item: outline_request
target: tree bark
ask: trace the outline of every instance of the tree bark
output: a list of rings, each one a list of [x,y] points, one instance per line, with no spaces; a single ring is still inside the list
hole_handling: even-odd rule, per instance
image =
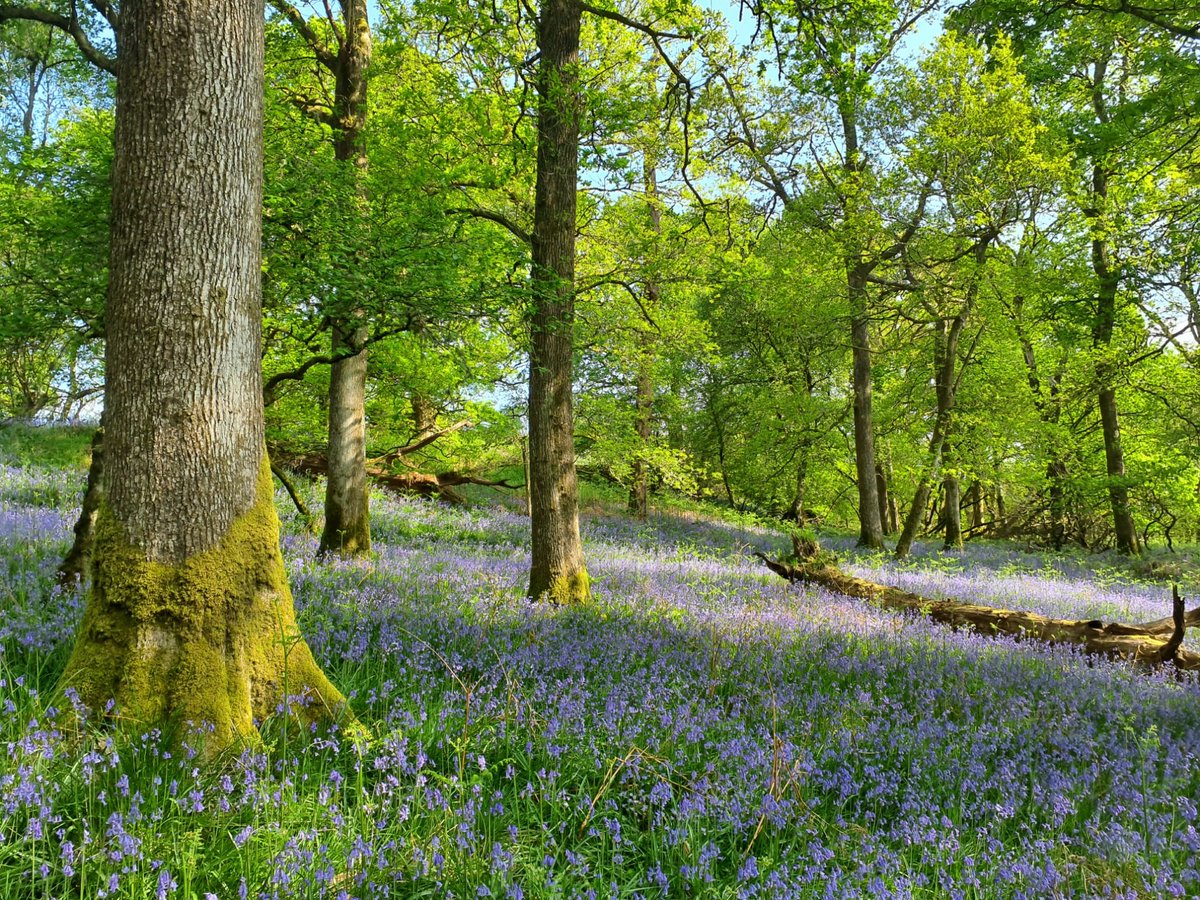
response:
[[[325,522],[318,550],[352,555],[366,554],[370,549],[369,484],[366,473],[366,423],[365,404],[368,367],[366,346],[368,332],[361,307],[335,313],[331,335],[331,357],[335,359],[330,371],[328,437],[329,472],[325,500]],[[341,0],[343,35],[335,62],[334,135],[335,158],[349,169],[352,195],[349,199],[364,222],[369,215],[364,178],[369,159],[363,134],[367,117],[367,73],[371,56],[371,37],[365,0]],[[348,349],[357,352],[339,359]]]
[[[578,82],[578,58],[582,8],[578,0],[542,0],[538,33],[540,60],[538,78],[538,141],[531,281],[532,297],[529,399],[529,427],[532,554],[528,595],[535,600],[546,598],[557,604],[581,603],[591,595],[578,524],[579,499],[574,447],[572,382],[573,356],[575,244],[577,208],[577,183],[581,105]]]
[[[798,527],[803,528],[807,525],[807,515],[805,509],[805,504],[807,489],[807,480],[809,457],[809,451],[806,444],[800,450],[795,472],[796,476],[795,493],[788,516],[795,521]]]
[[[1097,280],[1097,303],[1093,329],[1093,345],[1102,355],[1097,371],[1099,383],[1098,399],[1101,416],[1109,497],[1118,552],[1127,555],[1140,554],[1138,537],[1131,513],[1119,427],[1118,405],[1113,384],[1115,363],[1106,357],[1111,345],[1116,317],[1116,301],[1121,279],[1120,268],[1114,262],[1105,230],[1109,223],[1107,208],[1109,198],[1107,162],[1101,158],[1093,161],[1092,176],[1092,205],[1088,216],[1093,219],[1092,254],[1093,271]],[[1104,95],[1108,59],[1103,57],[1094,67],[1093,108],[1098,123],[1106,124],[1110,121]]]
[[[934,323],[934,380],[936,396],[936,415],[927,455],[927,463],[895,551],[895,557],[900,560],[907,556],[918,531],[932,485],[937,479],[947,448],[955,408],[958,377],[958,349],[962,334],[972,314],[978,295],[979,284],[988,248],[995,235],[988,234],[980,238],[972,249],[976,268],[968,285],[961,306],[952,319],[939,316]],[[958,478],[948,476],[943,480],[944,498],[942,523],[946,528],[946,548],[960,548],[962,543],[959,489]]]
[[[947,474],[943,480],[944,503],[943,508],[944,538],[944,550],[955,550],[962,549],[963,543],[961,516],[961,490],[959,478],[954,474]]]
[[[410,399],[415,438],[419,438],[435,431],[437,422],[437,411],[433,404],[427,396],[414,390]]]
[[[92,438],[91,453],[85,491],[82,501],[80,514],[75,524],[73,544],[57,570],[57,581],[63,587],[68,589],[84,579],[91,558],[96,520],[100,506],[102,494],[103,460],[103,421]]]
[[[886,535],[888,530],[890,497],[889,486],[886,473],[882,465],[877,462],[875,468],[878,500],[881,525]]]
[[[945,319],[939,319],[934,324],[934,367],[937,402],[936,415],[927,453],[927,462],[921,473],[916,490],[894,553],[897,560],[907,558],[927,510],[932,487],[939,475],[952,415],[954,399],[953,395],[954,363],[959,329],[947,329]]]
[[[189,733],[199,733],[205,755],[257,736],[256,723],[295,697],[294,712],[308,719],[338,716],[346,702],[328,682],[299,635],[279,545],[270,469],[264,446],[260,354],[261,302],[260,233],[262,185],[263,22],[262,5],[242,0],[207,6],[172,0],[130,0],[123,4],[113,190],[110,277],[106,317],[105,497],[96,524],[91,591],[79,636],[61,683],[95,711],[112,699],[120,721],[138,729],[175,720]]]
[[[337,360],[331,367],[328,424],[328,471],[325,500],[325,519],[318,552],[335,552],[351,555],[367,553],[370,547],[369,488],[366,472],[365,391],[367,365],[366,350]],[[335,358],[341,353],[362,346],[359,342],[366,339],[365,329],[360,327],[348,335],[335,325],[332,338],[332,351]]]
[[[851,311],[853,413],[855,437],[855,454],[860,524],[859,546],[880,549],[885,548],[875,473],[875,462],[872,401],[872,372],[867,282],[869,269],[861,263],[848,268],[848,283]]]
[[[656,352],[656,342],[651,329],[653,323],[649,321],[641,331],[636,381],[635,428],[639,445],[632,464],[632,480],[629,502],[629,512],[641,521],[648,517],[648,474],[644,455],[650,446],[654,405],[654,390],[653,369]],[[651,232],[656,236],[661,235],[662,227],[656,171],[652,156],[647,153],[644,157],[644,177]],[[645,312],[657,311],[660,301],[660,289],[656,278],[651,275],[645,282]]]
[[[973,534],[984,528],[983,508],[983,489],[981,481],[975,478],[968,489],[967,500],[970,510],[969,528]]]

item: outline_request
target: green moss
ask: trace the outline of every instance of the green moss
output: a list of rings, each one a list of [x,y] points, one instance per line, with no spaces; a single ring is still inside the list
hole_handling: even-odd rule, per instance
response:
[[[591,598],[590,581],[586,568],[581,568],[578,572],[554,578],[547,593],[551,602],[557,605],[576,605],[588,602]]]
[[[98,710],[114,698],[121,721],[143,728],[174,720],[194,728],[203,723],[212,729],[205,745],[210,751],[257,738],[256,723],[272,713],[285,696],[306,698],[303,716],[309,720],[334,718],[342,714],[346,701],[326,679],[297,630],[293,604],[278,543],[279,526],[274,507],[269,462],[264,454],[254,506],[235,521],[219,545],[177,564],[153,562],[129,542],[120,524],[106,507],[101,507],[95,533],[93,586],[77,643],[63,677],[63,687],[75,687],[84,703]]]

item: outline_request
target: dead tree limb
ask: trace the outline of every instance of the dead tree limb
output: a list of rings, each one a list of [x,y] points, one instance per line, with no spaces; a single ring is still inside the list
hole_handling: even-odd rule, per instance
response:
[[[317,520],[299,493],[294,483],[280,465],[271,461],[271,471],[284,487],[305,524],[306,529],[311,533],[315,534],[319,533]]]
[[[812,584],[849,596],[864,599],[883,608],[921,613],[936,622],[990,636],[1005,635],[1020,639],[1032,639],[1051,644],[1064,643],[1077,645],[1090,654],[1131,661],[1139,666],[1151,668],[1171,661],[1179,670],[1200,671],[1200,653],[1182,648],[1183,636],[1190,624],[1200,624],[1200,610],[1186,611],[1177,587],[1173,593],[1173,616],[1141,626],[1090,620],[1054,619],[1034,613],[991,607],[952,600],[932,599],[849,575],[815,555],[798,552],[794,560],[772,560],[762,553],[754,553],[771,571],[790,582]],[[794,550],[803,551],[800,543],[794,540]]]
[[[506,480],[491,480],[455,471],[451,471],[435,474],[416,472],[395,472],[370,464],[366,470],[369,477],[380,486],[398,493],[418,495],[438,499],[451,504],[458,505],[466,502],[466,498],[453,489],[463,485],[474,485],[514,490],[524,488],[523,484],[513,483]],[[326,458],[318,454],[304,454],[281,460],[288,468],[304,474],[325,476],[328,469]]]
[[[443,436],[463,429],[472,427],[474,423],[469,420],[462,420],[444,428],[435,430],[419,436],[417,440],[405,445],[391,449],[379,456],[371,458],[368,462],[378,464],[384,464],[396,461],[403,456],[411,454],[431,444]]]

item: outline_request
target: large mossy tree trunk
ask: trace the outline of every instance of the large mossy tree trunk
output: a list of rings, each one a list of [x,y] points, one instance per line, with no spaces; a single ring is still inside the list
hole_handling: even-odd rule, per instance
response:
[[[174,0],[130,0],[123,4],[113,191],[110,278],[106,317],[105,492],[96,523],[91,595],[62,683],[96,711],[114,699],[119,720],[137,729],[171,722],[204,733],[207,754],[256,737],[256,724],[289,698],[303,698],[307,716],[336,717],[345,705],[297,633],[293,604],[284,571],[264,437],[260,358],[261,324],[260,227],[262,184],[263,22],[262,5],[244,0],[205,6]]]
[[[331,334],[331,364],[329,392],[328,469],[325,503],[325,521],[319,551],[354,555],[367,554],[370,549],[369,481],[366,470],[366,422],[365,403],[368,366],[366,345],[370,335],[362,308],[358,305],[335,314]],[[332,119],[335,157],[348,174],[347,200],[354,210],[353,220],[361,224],[370,220],[365,181],[368,158],[363,134],[367,117],[367,71],[370,63],[372,46],[366,0],[341,0],[342,28],[332,66],[335,84]]]
[[[539,23],[538,140],[531,278],[532,297],[529,399],[530,496],[532,535],[532,556],[528,596],[563,604],[582,602],[590,596],[589,580],[584,561],[578,521],[579,499],[574,447],[572,386],[577,182],[581,101],[577,74],[582,7],[576,0],[542,0]]]

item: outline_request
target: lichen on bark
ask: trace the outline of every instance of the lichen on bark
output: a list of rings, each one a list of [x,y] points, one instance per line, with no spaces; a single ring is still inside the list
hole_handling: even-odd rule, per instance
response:
[[[258,724],[286,701],[289,711],[307,721],[335,721],[347,714],[346,701],[324,675],[299,633],[279,545],[279,523],[274,507],[269,459],[264,455],[252,508],[237,518],[216,547],[194,554],[178,564],[152,561],[130,541],[113,513],[102,505],[96,527],[92,589],[78,639],[62,679],[62,689],[73,688],[88,708],[101,711],[114,699],[116,720],[132,728],[147,728],[174,721],[189,734],[204,733],[204,747],[211,753],[235,744],[256,742]]]

